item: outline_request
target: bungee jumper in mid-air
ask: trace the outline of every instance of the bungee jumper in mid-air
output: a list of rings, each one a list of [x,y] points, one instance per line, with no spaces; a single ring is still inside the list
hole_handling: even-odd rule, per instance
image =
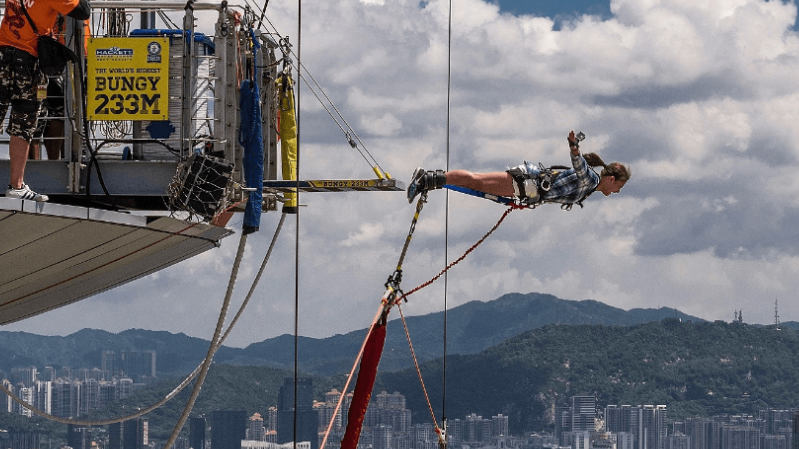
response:
[[[532,208],[543,203],[560,203],[563,209],[570,210],[575,203],[582,208],[582,202],[596,190],[607,196],[619,192],[631,176],[630,168],[618,162],[607,164],[595,153],[581,154],[578,143],[585,138],[584,134],[571,131],[568,137],[571,159],[573,168],[558,166],[547,168],[540,164],[536,165],[528,162],[502,172],[476,173],[463,170],[453,170],[446,172],[442,170],[428,171],[418,167],[414,172],[407,191],[407,199],[411,204],[417,195],[432,190],[452,186],[468,189],[477,192],[507,198],[515,198],[518,204]],[[591,167],[602,167],[601,173],[597,174]]]

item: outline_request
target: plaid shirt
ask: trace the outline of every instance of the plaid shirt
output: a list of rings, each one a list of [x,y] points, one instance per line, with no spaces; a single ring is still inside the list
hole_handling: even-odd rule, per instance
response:
[[[583,199],[592,193],[596,188],[600,181],[599,175],[592,169],[588,165],[585,159],[579,153],[576,155],[570,153],[572,162],[574,168],[563,171],[559,173],[551,184],[550,190],[543,193],[542,197],[545,202],[554,202],[566,204],[573,204]]]

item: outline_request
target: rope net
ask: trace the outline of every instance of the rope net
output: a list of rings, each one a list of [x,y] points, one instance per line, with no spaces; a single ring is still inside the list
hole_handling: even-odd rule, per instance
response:
[[[210,221],[219,213],[225,209],[225,203],[233,169],[233,165],[223,160],[210,156],[195,153],[184,162],[181,162],[175,175],[168,189],[169,199],[168,206],[171,213],[182,211],[189,213],[191,218],[197,218]]]

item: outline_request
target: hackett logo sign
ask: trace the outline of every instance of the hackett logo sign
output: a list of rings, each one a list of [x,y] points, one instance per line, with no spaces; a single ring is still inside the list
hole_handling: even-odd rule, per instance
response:
[[[133,57],[134,53],[133,49],[126,48],[110,47],[112,48],[100,49],[95,49],[95,55],[99,57],[102,56],[108,56],[129,57]]]

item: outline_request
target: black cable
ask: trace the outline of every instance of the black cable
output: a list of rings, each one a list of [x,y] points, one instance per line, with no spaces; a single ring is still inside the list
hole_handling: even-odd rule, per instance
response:
[[[264,5],[262,9],[261,7],[261,15],[259,19],[258,25],[255,29],[260,29],[263,23],[263,20],[265,16],[265,11],[268,5],[269,1],[270,0],[264,0]]]
[[[448,50],[447,103],[446,162],[446,170],[449,171],[450,153],[450,129],[451,107],[451,53],[452,31],[452,0],[449,0],[449,7],[448,36]],[[447,303],[448,281],[448,273],[444,274],[444,317],[443,334],[442,383],[442,424],[446,431],[446,373],[447,337],[447,315],[448,307]],[[448,257],[448,236],[449,214],[449,190],[447,190],[445,204],[445,264],[449,264]]]
[[[296,185],[296,208],[295,221],[296,225],[295,232],[295,306],[294,341],[294,405],[293,440],[293,448],[297,449],[297,425],[298,415],[297,406],[298,360],[299,290],[299,250],[300,228],[300,214],[299,210],[300,192],[299,188],[300,156],[300,116],[299,112],[300,108],[300,83],[295,83],[295,111],[297,131],[297,156],[295,177]],[[297,54],[298,66],[300,62],[301,32],[302,0],[298,0],[298,32],[297,45],[298,49]]]
[[[85,187],[87,200],[91,204],[91,169],[94,164],[97,176],[104,193],[109,199],[114,209],[118,209],[116,202],[108,191],[103,178],[99,164],[96,159],[96,153],[99,149],[93,150],[89,142],[89,126],[87,114],[85,112],[82,116],[82,122],[84,133],[83,141],[90,156],[90,161],[86,173],[86,183]],[[78,75],[78,79],[81,83],[84,92],[86,92],[86,86],[84,82],[83,62],[86,60],[83,56],[83,49],[81,45],[77,45],[77,53],[80,61],[76,63]],[[88,109],[87,96],[83,95],[81,99],[84,112]],[[80,30],[81,35],[84,29],[75,27]]]

